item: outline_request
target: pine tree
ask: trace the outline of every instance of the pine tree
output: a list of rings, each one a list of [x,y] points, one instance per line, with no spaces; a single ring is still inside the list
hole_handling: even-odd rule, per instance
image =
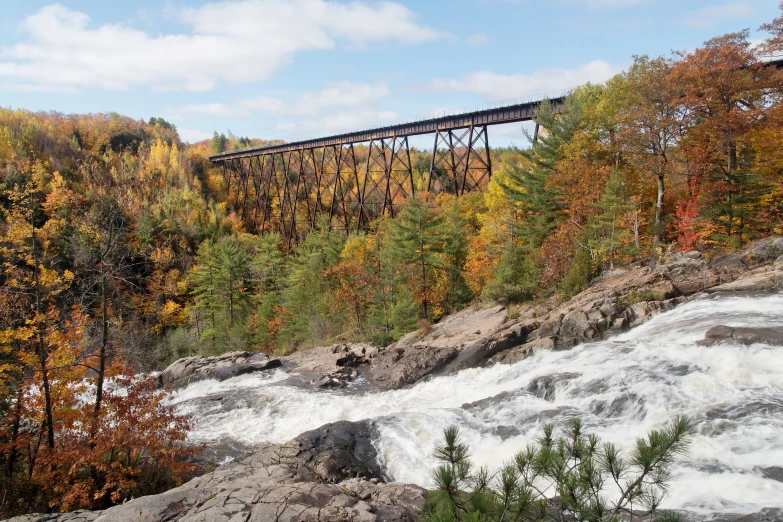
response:
[[[392,222],[388,242],[391,258],[399,268],[400,279],[409,283],[414,292],[415,299],[420,303],[421,308],[420,315],[422,319],[430,319],[434,276],[434,271],[443,269],[441,256],[447,237],[444,231],[444,218],[433,209],[431,204],[419,197],[410,199],[398,217]]]
[[[555,439],[553,425],[546,425],[537,441],[515,455],[503,468],[492,474],[487,468],[474,469],[470,461],[469,447],[462,441],[458,428],[450,427],[444,430],[445,444],[436,448],[434,456],[442,463],[433,473],[437,487],[429,495],[422,519],[427,522],[485,521],[490,522],[555,522],[566,520],[577,522],[609,522],[618,520],[631,512],[640,519],[671,522],[679,520],[678,514],[660,510],[661,502],[666,493],[672,467],[680,456],[686,453],[695,424],[686,417],[676,417],[666,428],[651,431],[646,438],[638,438],[631,454],[625,459],[612,443],[601,444],[595,435],[584,433],[580,419],[574,419],[561,438]],[[548,496],[548,487],[554,488],[554,495]],[[606,495],[611,489],[616,493],[612,496]],[[549,485],[542,492],[540,484]]]
[[[626,255],[632,254],[635,250],[630,244],[631,233],[622,227],[622,218],[634,209],[634,205],[619,173],[615,171],[610,178],[601,199],[592,206],[600,212],[589,219],[586,228],[588,236],[587,245],[594,258],[598,258],[604,263],[608,263],[609,270],[614,269],[615,261],[615,255],[618,253]]]
[[[493,272],[494,278],[487,283],[482,294],[484,298],[506,302],[520,302],[531,298],[540,280],[540,271],[530,255],[524,253],[522,248],[513,241],[508,241],[503,248],[499,263],[495,266]]]
[[[468,240],[466,231],[467,221],[461,214],[456,200],[446,209],[444,222],[445,238],[443,246],[443,259],[448,278],[448,288],[447,301],[450,310],[456,310],[468,304],[472,296],[464,276],[465,267],[468,256]]]
[[[545,129],[544,133],[531,140],[532,148],[520,152],[531,166],[525,167],[515,164],[509,165],[506,181],[499,184],[504,192],[512,201],[516,202],[523,216],[518,225],[516,233],[524,242],[526,251],[535,251],[562,219],[563,206],[560,200],[561,191],[551,183],[559,161],[563,158],[563,149],[583,124],[583,116],[581,102],[574,96],[568,96],[559,114],[555,113],[550,103],[543,102],[536,112],[536,123]]]

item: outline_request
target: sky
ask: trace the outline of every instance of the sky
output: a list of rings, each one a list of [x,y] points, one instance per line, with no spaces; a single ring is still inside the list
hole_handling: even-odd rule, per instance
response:
[[[294,140],[318,137],[520,98],[551,94],[589,82],[601,82],[626,69],[636,55],[668,55],[677,50],[692,50],[711,37],[748,28],[754,41],[765,37],[756,28],[781,14],[777,0],[443,0],[395,1],[353,0],[126,1],[64,0],[60,2],[0,0],[0,106],[67,113],[115,112],[135,118],[162,117],[176,125],[183,140],[191,142],[211,137],[215,131],[256,138]],[[493,126],[489,137],[492,146],[525,145],[521,125]]]

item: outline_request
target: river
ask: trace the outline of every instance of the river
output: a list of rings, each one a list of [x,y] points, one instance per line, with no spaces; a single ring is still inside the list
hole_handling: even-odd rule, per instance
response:
[[[688,455],[677,465],[664,506],[700,513],[720,512],[751,513],[765,507],[783,507],[783,347],[721,345],[704,348],[696,344],[710,327],[719,324],[756,327],[783,326],[783,294],[759,297],[705,297],[685,304],[634,329],[608,340],[581,345],[567,351],[540,351],[517,364],[465,370],[454,375],[434,378],[405,389],[385,392],[313,391],[279,384],[288,376],[282,371],[242,376],[224,382],[202,381],[176,392],[172,400],[179,410],[194,415],[195,426],[189,437],[191,441],[240,452],[266,442],[282,443],[303,432],[337,420],[375,419],[376,435],[374,443],[387,475],[394,480],[431,486],[432,452],[445,427],[458,424],[471,447],[474,463],[496,467],[535,439],[546,422],[562,427],[573,417],[581,418],[587,430],[626,449],[649,430],[662,426],[677,414],[687,414],[699,424]]]

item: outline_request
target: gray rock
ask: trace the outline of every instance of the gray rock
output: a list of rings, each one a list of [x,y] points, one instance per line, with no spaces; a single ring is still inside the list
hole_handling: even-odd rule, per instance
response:
[[[242,460],[228,464],[165,493],[138,498],[101,512],[83,512],[53,515],[33,515],[15,518],[13,522],[157,522],[176,520],[181,522],[296,521],[336,520],[358,522],[400,522],[417,520],[425,500],[425,491],[417,486],[383,482],[370,439],[371,427],[366,423],[341,422],[327,425],[301,435],[285,445],[264,447]]]
[[[737,344],[748,345],[757,343],[775,346],[783,346],[783,328],[773,328],[731,327],[723,325],[719,325],[711,328],[705,333],[705,338],[696,344],[704,346],[711,346],[715,344],[728,342]]]
[[[211,379],[224,380],[244,374],[263,371],[281,367],[283,363],[278,359],[273,359],[263,354],[247,352],[231,352],[217,356],[206,357],[198,356],[179,359],[166,368],[159,376],[159,384],[163,387],[174,389],[183,387],[200,380]]]

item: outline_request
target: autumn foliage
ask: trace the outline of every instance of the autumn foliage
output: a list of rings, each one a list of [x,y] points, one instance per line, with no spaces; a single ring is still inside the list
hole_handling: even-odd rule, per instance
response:
[[[492,150],[493,176],[478,192],[460,195],[427,192],[431,151],[410,150],[415,198],[396,194],[395,215],[379,217],[359,232],[322,221],[290,246],[278,232],[253,235],[256,200],[238,196],[237,187],[205,158],[212,153],[272,142],[215,134],[212,140],[187,146],[180,141],[175,127],[159,117],[141,122],[113,114],[79,116],[0,109],[0,487],[0,514],[105,507],[177,484],[192,471],[186,437],[189,421],[166,405],[166,395],[141,376],[184,356],[247,350],[281,353],[348,339],[385,344],[477,301],[516,302],[547,298],[564,299],[584,289],[599,273],[633,261],[653,263],[666,251],[700,249],[712,255],[731,250],[755,238],[783,232],[783,72],[759,55],[783,50],[783,16],[762,27],[772,36],[758,48],[751,47],[746,31],[712,39],[696,50],[667,57],[636,57],[629,69],[604,83],[576,88],[559,108],[543,102],[535,116],[539,129],[528,147]],[[367,168],[368,148],[356,145],[356,183],[375,185],[383,174]]]

